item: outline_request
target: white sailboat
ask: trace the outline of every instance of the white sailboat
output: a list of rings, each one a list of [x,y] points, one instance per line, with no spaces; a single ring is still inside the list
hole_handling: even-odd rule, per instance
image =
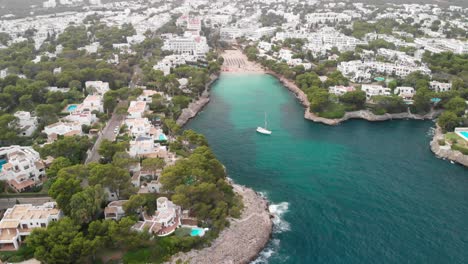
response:
[[[267,127],[267,120],[266,111],[265,114],[264,127],[257,127],[256,131],[259,133],[267,135],[271,135],[272,133],[272,131],[268,130]]]

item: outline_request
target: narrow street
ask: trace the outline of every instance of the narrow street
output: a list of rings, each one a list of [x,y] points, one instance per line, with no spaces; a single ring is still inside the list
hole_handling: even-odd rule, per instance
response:
[[[107,123],[106,127],[101,131],[93,147],[87,157],[85,164],[93,162],[98,162],[100,158],[98,151],[100,145],[104,139],[111,141],[115,141],[117,134],[113,132],[116,127],[120,127],[125,118],[126,114],[117,114],[116,111],[119,107],[126,106],[128,101],[121,101],[116,107],[113,113],[111,119]]]

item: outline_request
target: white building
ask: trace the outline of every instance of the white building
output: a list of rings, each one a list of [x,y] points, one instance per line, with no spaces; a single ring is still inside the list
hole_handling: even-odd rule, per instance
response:
[[[452,52],[456,54],[468,54],[468,41],[463,41],[454,39],[436,38],[418,38],[414,40],[418,47],[422,47],[426,50],[432,53],[439,53],[449,51],[447,52]]]
[[[163,237],[171,234],[181,225],[180,221],[181,213],[181,207],[175,204],[165,197],[159,197],[157,200],[157,209],[154,215],[148,215],[145,213],[143,213],[143,217],[144,221],[140,221],[133,226],[133,230],[142,231],[146,229],[152,234]]]
[[[370,71],[381,73],[388,75],[395,75],[399,77],[405,77],[413,72],[419,71],[424,74],[430,75],[431,71],[428,67],[424,65],[420,66],[409,66],[396,63],[388,63],[384,62],[372,61],[363,62],[359,60],[353,60],[355,61],[342,62],[338,65],[337,69],[345,75],[349,77],[354,78],[357,73],[362,72],[370,73]]]
[[[343,13],[327,12],[323,13],[310,13],[305,16],[306,21],[311,24],[321,23],[332,22],[330,23],[342,22],[346,22],[351,21],[352,17],[348,15]]]
[[[142,118],[147,110],[148,110],[147,102],[143,101],[131,101],[129,107],[127,111],[128,113],[128,118]]]
[[[95,122],[97,121],[97,119],[96,115],[89,111],[74,111],[76,112],[71,112],[68,116],[64,117],[64,120],[74,123],[79,123],[80,125],[84,125],[89,126]]]
[[[202,57],[209,51],[209,47],[207,41],[205,37],[197,35],[193,35],[187,32],[184,36],[180,36],[172,37],[164,41],[164,45],[161,49],[171,51],[177,54],[187,54],[194,55],[198,57]]]
[[[24,242],[26,236],[30,235],[32,230],[36,228],[46,228],[50,222],[58,221],[63,215],[61,211],[57,208],[57,204],[54,202],[50,202],[39,206],[34,206],[30,204],[19,204],[15,205],[11,208],[7,209],[0,223],[0,250],[18,250],[22,242]]]
[[[86,111],[93,112],[93,111],[102,112],[104,111],[103,101],[103,97],[100,95],[88,95],[83,101],[80,105],[78,105],[76,110],[82,112],[82,111]]]
[[[430,89],[435,91],[436,92],[446,92],[451,90],[451,83],[443,83],[436,81],[432,81],[429,83],[429,87]]]
[[[380,85],[364,85],[366,84],[362,85],[361,90],[365,92],[366,93],[366,97],[367,99],[371,99],[374,96],[382,95],[387,96],[391,95],[391,89],[389,88],[385,88]]]
[[[49,125],[44,128],[43,133],[47,134],[49,142],[55,141],[56,140],[58,136],[68,136],[81,135],[82,133],[82,126],[80,123],[76,122],[60,122],[62,121]]]
[[[119,200],[117,201],[113,201],[106,206],[104,210],[105,221],[110,219],[119,221],[118,220],[125,216],[125,210],[124,212],[123,205],[129,200]]]
[[[142,101],[146,102],[151,103],[152,101],[153,96],[158,95],[164,96],[163,95],[163,93],[158,91],[150,90],[144,89],[146,90],[143,90],[141,95],[137,98],[137,101]]]
[[[78,50],[84,50],[89,54],[97,53],[98,50],[100,46],[100,44],[99,42],[96,42],[92,43],[83,47],[78,48]]]
[[[84,83],[86,88],[89,92],[94,93],[103,96],[106,92],[110,90],[108,82],[96,81],[88,81]]]
[[[21,129],[20,135],[23,136],[29,137],[34,133],[37,128],[38,124],[38,120],[36,116],[32,116],[30,112],[23,111],[19,111],[14,114],[14,115],[18,120],[18,124],[20,131]]]
[[[132,119],[127,119],[124,121],[129,133],[131,137],[135,138],[142,137],[148,137],[152,138],[156,135],[157,131],[157,129],[149,122],[148,118],[130,118]]]
[[[0,180],[6,181],[14,189],[18,192],[24,191],[34,186],[42,184],[42,179],[45,175],[45,166],[38,152],[31,147],[13,146],[0,148]]]
[[[339,96],[341,96],[348,92],[354,91],[356,90],[355,87],[351,86],[332,86],[330,87],[329,88],[329,93],[332,94]]]
[[[196,62],[197,60],[197,56],[186,54],[179,54],[175,55],[170,55],[165,57],[155,65],[153,67],[154,70],[159,70],[163,72],[165,76],[169,74],[171,69],[177,66],[187,64],[187,62]]]
[[[416,92],[414,88],[412,87],[406,87],[400,86],[402,87],[396,87],[394,91],[394,95],[395,94],[403,98],[403,99],[410,100],[412,99]]]

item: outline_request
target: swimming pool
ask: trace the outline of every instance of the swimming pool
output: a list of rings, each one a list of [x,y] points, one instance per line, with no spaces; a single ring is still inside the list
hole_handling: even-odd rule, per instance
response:
[[[167,141],[167,138],[165,134],[160,134],[159,137],[159,141]]]
[[[204,229],[200,228],[192,228],[190,235],[193,236],[200,236],[198,237],[204,236],[205,232]]]
[[[3,165],[7,163],[7,160],[5,159],[1,159],[0,162],[0,173],[2,170]]]
[[[68,106],[67,106],[66,110],[70,112],[74,111],[75,109],[76,111],[77,105],[70,105]]]
[[[461,131],[459,132],[467,141],[468,139],[468,131]]]

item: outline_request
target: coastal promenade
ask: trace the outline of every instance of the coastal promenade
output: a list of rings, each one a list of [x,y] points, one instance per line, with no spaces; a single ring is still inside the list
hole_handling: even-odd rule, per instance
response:
[[[185,253],[181,253],[174,256],[169,263],[173,264],[178,263],[206,263],[229,264],[241,264],[253,261],[269,241],[273,225],[270,214],[268,210],[268,201],[251,189],[240,185],[232,184],[234,191],[242,197],[244,205],[244,209],[240,219],[230,219],[230,226],[222,231],[217,239],[212,242],[211,246],[200,250],[195,250]]]

